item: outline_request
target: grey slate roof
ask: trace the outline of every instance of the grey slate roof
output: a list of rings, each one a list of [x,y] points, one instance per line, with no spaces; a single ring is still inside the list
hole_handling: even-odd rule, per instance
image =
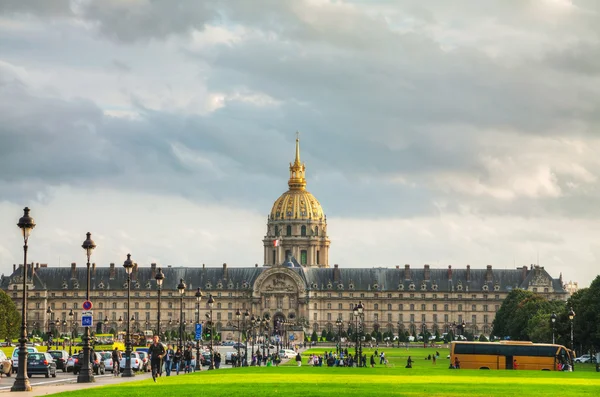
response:
[[[423,284],[426,289],[422,291],[458,292],[461,284],[463,292],[482,292],[485,284],[490,292],[496,287],[501,291],[509,291],[515,288],[527,288],[535,275],[550,279],[555,293],[565,293],[561,279],[553,279],[542,267],[509,269],[453,269],[449,278],[449,269],[410,268],[409,272],[405,272],[405,268],[339,268],[304,268],[292,257],[293,266],[285,266],[290,270],[296,272],[305,282],[307,289],[340,291],[344,290],[373,291],[410,291],[413,284],[415,292],[420,292]],[[271,267],[162,267],[165,278],[162,290],[176,290],[180,279],[183,278],[189,291],[199,287],[203,290],[250,290],[258,276]],[[38,267],[33,274],[34,289],[43,290],[78,289],[85,290],[86,270],[85,266],[77,266],[74,272],[71,267]],[[126,273],[121,265],[113,267],[96,267],[91,269],[91,290],[121,290],[126,288]],[[146,267],[138,267],[132,274],[132,290],[156,289],[154,276],[156,268]],[[9,276],[0,279],[0,288],[7,290],[10,281],[22,275],[22,265]],[[408,280],[405,273],[409,273]]]

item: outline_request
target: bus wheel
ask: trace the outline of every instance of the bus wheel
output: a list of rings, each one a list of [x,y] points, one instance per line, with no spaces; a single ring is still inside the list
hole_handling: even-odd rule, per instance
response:
[[[550,369],[545,368],[543,369],[541,370],[543,371],[550,371]]]
[[[480,370],[489,370],[489,368],[487,367],[480,367]]]

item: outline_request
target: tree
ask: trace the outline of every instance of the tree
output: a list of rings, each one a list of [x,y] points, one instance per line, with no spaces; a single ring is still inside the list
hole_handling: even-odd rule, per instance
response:
[[[583,289],[572,295],[568,301],[564,311],[556,321],[561,322],[563,339],[569,342],[564,344],[570,347],[570,330],[571,322],[567,316],[571,306],[576,314],[573,320],[574,343],[580,355],[589,351],[596,352],[600,350],[600,276],[597,276],[588,288]]]
[[[327,330],[325,329],[323,329],[321,335],[322,340],[327,340]]]
[[[17,338],[20,332],[21,318],[20,314],[17,310],[15,305],[11,298],[2,290],[0,290],[0,339]]]
[[[316,331],[313,331],[312,335],[311,336],[311,342],[318,342],[318,336]]]

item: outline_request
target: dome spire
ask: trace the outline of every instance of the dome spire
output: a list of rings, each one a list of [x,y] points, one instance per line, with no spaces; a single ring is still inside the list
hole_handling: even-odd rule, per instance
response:
[[[294,163],[290,163],[290,178],[288,184],[290,190],[305,190],[306,185],[305,172],[305,166],[300,160],[300,147],[299,132],[296,132],[296,150],[295,159]]]

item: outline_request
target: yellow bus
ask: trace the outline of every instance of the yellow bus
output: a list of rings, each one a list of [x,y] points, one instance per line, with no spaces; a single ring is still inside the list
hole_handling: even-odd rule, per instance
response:
[[[573,352],[561,345],[549,344],[535,344],[531,342],[523,342],[504,341],[500,342],[451,342],[450,366],[454,366],[457,358],[460,369],[507,369],[551,371],[572,369],[574,356]]]

